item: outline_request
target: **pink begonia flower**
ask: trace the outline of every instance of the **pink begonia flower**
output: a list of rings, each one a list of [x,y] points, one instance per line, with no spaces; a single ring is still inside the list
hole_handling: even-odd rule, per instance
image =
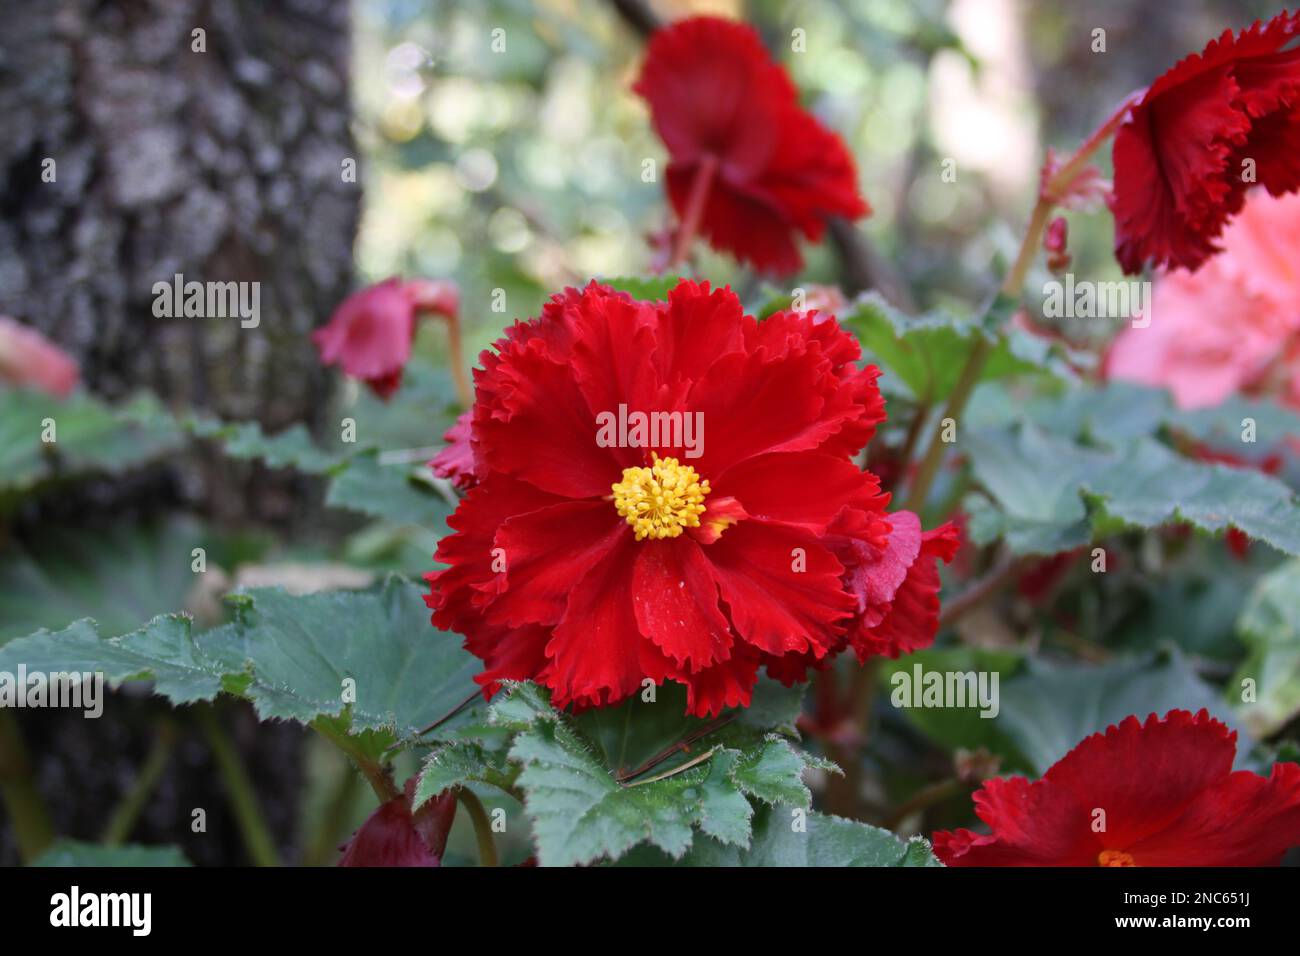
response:
[[[818,313],[813,320],[816,325],[846,315],[851,307],[851,303],[837,286],[829,285],[813,284],[806,287],[802,311]]]
[[[80,377],[79,365],[65,352],[38,331],[6,316],[0,316],[0,382],[36,389],[60,397],[66,397],[78,384]]]
[[[459,297],[456,285],[447,281],[421,279],[408,281],[394,277],[361,290],[347,297],[337,308],[327,324],[311,334],[325,365],[339,364],[347,375],[365,381],[379,397],[387,400],[399,387],[405,365],[410,357],[418,317],[423,314],[439,314],[453,320],[458,313]]]
[[[1214,406],[1236,393],[1269,394],[1300,408],[1300,195],[1270,196],[1262,190],[1251,192],[1241,213],[1228,226],[1221,237],[1223,251],[1210,259],[1194,274],[1181,269],[1162,273],[1156,280],[1146,328],[1128,327],[1113,341],[1105,360],[1105,377],[1169,388],[1181,408]]]

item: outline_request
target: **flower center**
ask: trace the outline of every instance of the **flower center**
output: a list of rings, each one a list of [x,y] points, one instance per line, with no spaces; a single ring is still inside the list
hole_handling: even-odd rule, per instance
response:
[[[709,481],[700,479],[693,467],[681,464],[673,457],[661,459],[655,453],[652,467],[630,467],[623,470],[621,481],[612,485],[613,499],[618,512],[635,531],[636,540],[678,537],[686,527],[699,527],[699,517],[705,511],[704,498],[710,491]]]
[[[1115,850],[1103,850],[1098,857],[1098,865],[1104,867],[1135,867],[1137,866],[1132,855],[1126,852]]]

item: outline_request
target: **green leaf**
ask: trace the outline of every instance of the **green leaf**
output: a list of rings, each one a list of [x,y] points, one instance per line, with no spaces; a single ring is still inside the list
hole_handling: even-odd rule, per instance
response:
[[[972,538],[981,545],[1001,536],[1016,553],[1053,553],[1089,543],[1098,527],[1109,530],[1116,524],[1148,528],[1184,521],[1213,534],[1235,527],[1287,554],[1300,555],[1300,501],[1287,485],[1258,471],[1189,460],[1151,438],[1133,438],[1114,449],[1092,448],[1051,436],[1032,423],[1005,428],[977,430],[963,442],[972,459],[973,473],[988,494],[992,507],[975,495],[968,498]]]
[[[1250,652],[1229,687],[1230,693],[1239,699],[1244,680],[1250,679],[1255,682],[1256,701],[1238,704],[1238,713],[1255,734],[1262,737],[1271,735],[1300,713],[1300,561],[1292,561],[1282,565],[1261,579],[1252,592],[1238,622],[1237,630]]]
[[[1171,434],[1259,463],[1283,446],[1288,438],[1300,432],[1300,414],[1270,401],[1233,396],[1213,407],[1187,410],[1176,408],[1168,391],[1123,381],[1112,381],[1100,384],[1048,391],[1026,396],[1023,389],[1013,391],[996,382],[978,387],[963,419],[969,428],[983,430],[1030,422],[1056,438],[1074,441],[1084,446],[1118,449],[1136,438],[1160,438]],[[1253,422],[1253,442],[1243,441],[1244,424]]]
[[[990,498],[972,495],[966,500],[971,538],[982,545],[1001,537],[1016,554],[1051,554],[1077,547],[1091,540],[1091,522],[1081,494],[1081,481],[1091,475],[1092,460],[1070,443],[1056,442],[1034,427],[1026,427],[1017,432],[983,431],[969,435],[963,445],[971,457],[974,476]],[[1053,467],[1043,467],[1050,460]]]
[[[275,435],[267,436],[257,422],[226,422],[206,417],[196,417],[189,422],[190,431],[197,437],[219,441],[226,455],[243,460],[260,460],[273,469],[291,467],[308,474],[322,474],[346,461],[352,453],[351,448],[346,452],[330,453],[318,447],[305,427],[299,423]]]
[[[784,806],[759,807],[754,816],[752,841],[748,848],[725,844],[713,839],[698,839],[690,852],[677,860],[648,847],[640,849],[621,861],[625,865],[667,865],[709,867],[933,867],[942,866],[933,855],[928,842],[920,838],[904,841],[889,831],[846,819]]]
[[[431,753],[422,768],[413,797],[413,809],[417,809],[428,800],[449,789],[472,782],[486,783],[508,792],[513,788],[518,768],[510,764],[504,747],[488,748],[474,741],[462,740],[443,744]]]
[[[772,734],[757,748],[744,753],[737,761],[730,777],[741,791],[768,804],[785,803],[797,806],[807,806],[809,794],[801,779],[806,763],[804,756],[794,749],[787,740]]]
[[[80,620],[57,632],[43,631],[11,641],[0,649],[0,670],[13,672],[22,664],[30,671],[57,672],[102,672],[108,682],[115,685],[128,680],[154,680],[156,692],[168,697],[176,704],[212,699],[221,689],[226,670],[201,652],[190,633],[190,619],[182,615],[164,615],[156,618],[143,628],[118,638],[102,638],[91,619]]]
[[[945,400],[955,388],[970,353],[981,338],[995,345],[981,372],[981,382],[1024,374],[1059,376],[1064,374],[1056,346],[1015,329],[996,331],[999,327],[983,321],[936,313],[910,317],[898,311],[877,294],[870,293],[857,299],[848,315],[840,318],[844,324],[856,333],[869,357],[898,378],[917,401],[936,403]]]
[[[331,480],[326,497],[326,505],[345,508],[397,523],[441,528],[456,506],[426,479],[428,469],[414,467],[410,463],[382,464],[377,453],[371,452],[357,456]]]
[[[1099,619],[1093,634],[1107,644],[1137,651],[1149,651],[1172,643],[1193,657],[1236,665],[1241,659],[1242,645],[1236,634],[1238,620],[1259,577],[1278,564],[1278,556],[1269,549],[1252,549],[1243,560],[1228,558],[1223,547],[1204,540],[1199,547],[1186,547],[1155,576],[1136,568],[1123,585],[1138,602],[1126,613],[1121,609],[1124,601],[1100,598],[1123,615],[1117,620]]]
[[[1288,439],[1300,433],[1300,415],[1294,410],[1266,400],[1232,396],[1214,407],[1186,410],[1172,409],[1168,417],[1168,426],[1217,448],[1230,449],[1243,457],[1251,457],[1253,448],[1265,453],[1276,448]],[[1244,424],[1248,420],[1254,423],[1255,441],[1249,444],[1242,441]]]
[[[950,750],[983,748],[1004,758],[1004,769],[1029,769],[1020,754],[1017,743],[998,719],[979,717],[981,707],[973,702],[969,707],[946,706],[942,707],[900,706],[904,677],[911,688],[913,702],[917,693],[916,675],[918,666],[922,673],[985,673],[989,682],[996,673],[1000,693],[1022,668],[1023,658],[1014,652],[962,647],[932,648],[915,652],[899,659],[883,661],[879,671],[880,694],[901,712],[911,724],[919,729],[929,738]]]
[[[1239,754],[1250,748],[1250,736],[1213,688],[1200,679],[1180,653],[1172,652],[1133,660],[1122,660],[1102,665],[1055,664],[1037,659],[1027,660],[1025,673],[1003,687],[998,722],[1036,772],[1043,773],[1084,738],[1132,715],[1143,721],[1151,712],[1162,716],[1174,708],[1196,712],[1203,708],[1242,734]]]
[[[57,634],[43,631],[0,647],[0,670],[14,670],[21,662],[30,670],[102,671],[110,683],[147,679],[155,681],[155,691],[180,704],[211,699],[222,691],[251,699],[261,719],[290,719],[306,724],[318,718],[348,715],[350,731],[384,730],[404,739],[454,709],[474,687],[472,677],[481,663],[461,648],[459,638],[432,629],[421,589],[411,582],[391,577],[381,585],[364,591],[338,591],[295,596],[278,589],[251,590],[231,597],[237,620],[201,635],[192,635],[190,619],[181,615],[162,615],[137,631],[118,637],[101,637],[90,620],[79,621]]]
[[[1144,720],[1152,712],[1162,715],[1175,708],[1195,712],[1203,708],[1244,734],[1239,753],[1249,747],[1249,736],[1215,689],[1200,679],[1182,655],[1173,650],[1099,665],[1061,664],[1027,657],[1017,670],[1008,654],[955,649],[919,652],[891,665],[887,674],[906,673],[919,663],[925,672],[982,671],[998,675],[996,717],[980,717],[980,707],[898,707],[907,719],[937,743],[950,750],[984,747],[1003,758],[1002,772],[1043,773],[1084,738],[1132,715]]]
[[[88,473],[117,474],[155,459],[183,443],[184,435],[156,398],[142,394],[114,407],[80,392],[63,399],[32,391],[0,389],[0,492],[22,491],[46,480]],[[47,443],[43,440],[46,419],[53,420],[55,441]]]
[[[457,399],[450,375],[445,368],[435,367],[417,356],[405,367],[401,389],[387,401],[378,398],[366,388],[360,389],[354,403],[342,409],[340,413],[356,421],[357,450],[373,448],[389,451],[405,449],[428,449],[425,461],[443,447],[442,436],[458,415]]]
[[[542,865],[559,866],[584,864],[603,857],[615,858],[645,839],[672,855],[679,856],[691,846],[694,825],[728,843],[747,840],[752,807],[728,778],[737,756],[729,751],[715,752],[710,760],[672,778],[629,787],[618,783],[592,750],[561,720],[540,720],[533,729],[519,733],[511,749],[511,758],[526,765],[518,781],[526,793],[525,808],[532,822]]]
[[[197,522],[177,517],[164,522],[143,525],[126,521],[101,529],[48,527],[32,547],[9,546],[0,557],[0,644],[42,628],[56,627],[71,618],[94,617],[108,633],[120,633],[157,614],[181,610],[200,576],[192,571],[192,548],[211,546],[210,536]]]
[[[514,733],[509,749],[509,760],[522,767],[515,784],[524,793],[525,811],[532,823],[540,862],[544,865],[578,865],[604,858],[615,859],[644,841],[673,857],[680,857],[693,845],[696,829],[723,844],[748,846],[753,806],[750,801],[787,801],[806,808],[812,799],[801,778],[809,762],[783,738],[751,723],[752,715],[742,710],[726,721],[705,721],[684,716],[684,692],[674,686],[660,688],[654,703],[634,698],[616,707],[589,711],[574,718],[551,709],[546,691],[532,684],[513,685],[490,709],[491,722]],[[465,752],[452,750],[447,761],[452,773],[441,773],[423,789],[430,793],[454,780]],[[775,693],[768,700],[766,716],[778,709]]]
[[[612,770],[631,771],[667,747],[710,728],[714,722],[686,715],[686,691],[677,683],[656,688],[655,700],[648,702],[634,698],[617,707],[591,709],[573,719],[579,731],[596,744]],[[750,707],[736,712],[734,722],[708,735],[709,742],[736,740],[755,747],[772,731],[795,737],[795,722],[801,709],[804,686],[784,687],[774,680],[762,679],[756,685]]]
[[[53,844],[30,865],[38,867],[187,867],[191,865],[179,848],[172,846],[149,846],[129,844],[111,847],[98,844],[69,840],[60,840]]]
[[[616,277],[599,280],[604,284],[616,290],[625,292],[640,301],[666,301],[670,291],[679,284],[680,279],[675,276],[645,277]]]

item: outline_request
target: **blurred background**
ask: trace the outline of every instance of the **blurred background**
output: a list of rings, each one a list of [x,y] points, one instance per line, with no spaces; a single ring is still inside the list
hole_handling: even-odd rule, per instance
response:
[[[427,398],[424,415],[386,409],[322,371],[308,336],[351,289],[395,274],[453,279],[460,288],[469,362],[512,320],[535,315],[546,297],[569,283],[649,272],[653,237],[671,224],[660,183],[641,180],[644,159],[666,160],[632,85],[649,23],[705,12],[749,20],[789,69],[808,106],[848,142],[874,215],[806,252],[798,282],[879,289],[904,308],[972,309],[994,289],[1033,199],[1045,147],[1070,150],[1130,92],[1223,29],[1276,13],[1281,4],[1243,0],[1033,2],[1029,0],[795,0],[788,2],[541,0],[0,0],[0,312],[39,328],[80,362],[89,393],[116,402],[148,388],[167,409],[259,422],[271,434],[296,425],[318,435],[340,404],[402,448],[436,447],[453,410],[441,327],[425,324],[411,381]],[[0,641],[90,615],[120,633],[163,611],[205,607],[183,556],[201,538],[221,569],[275,562],[323,560],[341,540],[349,566],[424,571],[438,527],[323,511],[320,477],[229,458],[201,444],[161,466],[119,474],[96,470],[75,485],[0,492]],[[173,713],[138,690],[119,692],[102,720],[26,712],[0,727],[0,744],[21,737],[24,763],[0,766],[6,787],[20,775],[43,796],[57,832],[93,840],[145,767],[160,764],[146,806],[126,831],[136,842],[179,842],[194,863],[247,863],[249,843],[220,798],[222,739],[239,755],[261,803],[275,850],[286,861],[325,862],[373,803],[333,752],[294,726],[258,726],[247,707],[217,707],[225,736],[213,738],[208,719]],[[262,326],[155,319],[150,309],[153,282],[177,273],[262,282]],[[1108,215],[1070,214],[1074,270],[1099,279],[1118,278]],[[698,272],[756,302],[770,288],[728,258],[702,250]],[[174,824],[195,805],[209,806],[209,833],[190,835]],[[20,859],[8,819],[0,821],[0,864]],[[57,158],[58,180],[41,181],[44,158]],[[956,183],[941,179],[946,160],[955,160]]]

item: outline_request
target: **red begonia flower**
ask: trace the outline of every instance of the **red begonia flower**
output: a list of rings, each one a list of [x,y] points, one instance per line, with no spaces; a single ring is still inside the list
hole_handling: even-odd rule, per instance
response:
[[[906,652],[933,640],[938,613],[936,557],[949,557],[957,539],[951,527],[923,533],[915,514],[884,512],[889,498],[853,460],[885,416],[875,367],[859,368],[859,344],[836,323],[812,312],[779,312],[761,323],[746,315],[733,292],[683,280],[664,302],[642,302],[596,283],[552,297],[537,319],[515,325],[480,361],[469,438],[476,481],[448,523],[458,532],[441,540],[436,558],[450,567],[428,575],[434,625],[458,632],[487,667],[476,679],[490,694],[502,680],[532,679],[550,688],[557,707],[610,705],[642,690],[644,680],[685,684],[690,712],[702,716],[749,703],[760,666],[789,683],[849,646],[860,656]],[[639,414],[659,424],[659,434],[636,431]]]
[[[6,316],[0,316],[0,382],[36,389],[60,397],[66,397],[76,386],[80,377],[79,367],[72,358],[38,331]]]
[[[411,809],[416,777],[411,777],[402,794],[380,805],[345,844],[337,865],[343,867],[439,867],[456,811],[455,795],[451,790],[432,798],[413,814]]]
[[[1162,719],[1152,713],[1143,725],[1135,715],[1085,739],[1033,783],[1021,777],[988,780],[974,798],[976,813],[993,831],[986,836],[964,829],[934,833],[935,854],[948,866],[1276,866],[1287,849],[1300,844],[1300,764],[1277,762],[1268,778],[1249,771],[1232,771],[1237,735],[1203,710],[1197,714],[1174,709]]]
[[[456,487],[466,490],[476,483],[475,463],[471,443],[471,411],[466,411],[459,416],[456,421],[442,436],[447,446],[434,457],[429,463],[435,475],[450,481]]]
[[[1194,270],[1219,249],[1215,242],[1226,222],[1241,209],[1247,190],[1257,182],[1275,196],[1300,189],[1300,48],[1282,49],[1300,33],[1300,13],[1280,13],[1265,25],[1259,21],[1236,36],[1227,30],[1200,54],[1187,57],[1161,76],[1146,92],[1116,134],[1113,147],[1114,191],[1110,204],[1116,221],[1116,257],[1127,273],[1140,272],[1146,262]]]
[[[756,31],[746,24],[714,17],[692,17],[658,30],[649,42],[642,72],[633,89],[648,102],[654,126],[671,155],[666,174],[668,195],[679,217],[687,218],[693,189],[698,182],[705,191],[699,229],[716,249],[728,251],[761,271],[782,274],[794,272],[803,263],[793,237],[797,231],[812,241],[821,237],[828,214],[857,219],[871,211],[858,192],[854,163],[842,140],[799,105],[797,92],[784,68],[769,57]]]
[[[327,324],[312,333],[324,365],[339,364],[347,375],[365,381],[380,398],[387,399],[398,389],[406,363],[410,357],[418,316],[425,314],[439,314],[455,319],[458,307],[458,293],[451,282],[432,280],[404,280],[394,277],[361,290],[347,297],[338,307]]]

